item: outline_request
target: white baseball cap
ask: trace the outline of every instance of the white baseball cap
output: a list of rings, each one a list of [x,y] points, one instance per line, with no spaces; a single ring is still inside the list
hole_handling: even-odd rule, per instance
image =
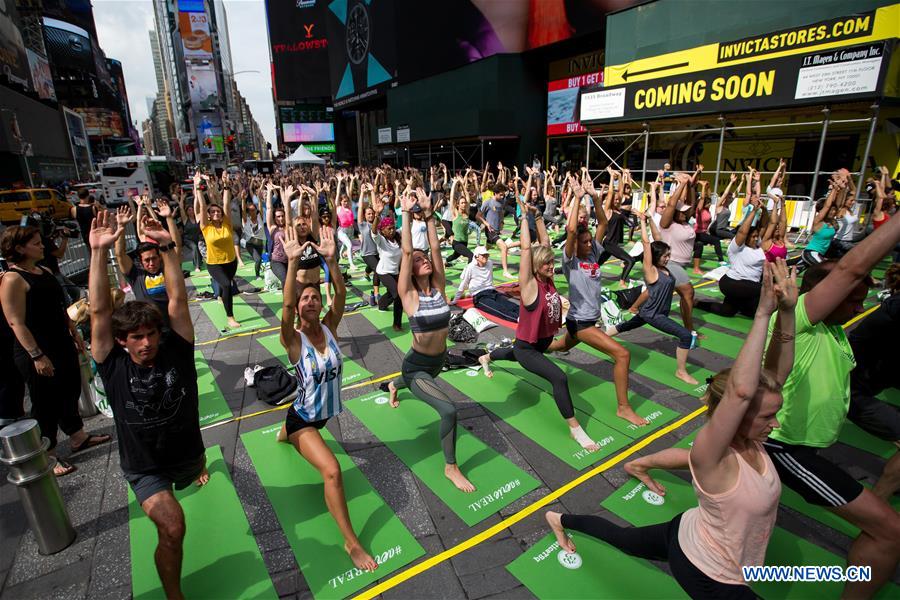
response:
[[[473,254],[477,256],[478,255],[489,255],[489,252],[485,246],[479,246],[474,249]]]

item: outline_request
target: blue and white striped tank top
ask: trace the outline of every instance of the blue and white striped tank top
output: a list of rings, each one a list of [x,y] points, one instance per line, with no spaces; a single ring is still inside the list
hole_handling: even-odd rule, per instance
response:
[[[440,330],[448,327],[450,316],[450,309],[443,296],[437,288],[434,288],[431,293],[419,292],[419,304],[415,314],[409,317],[410,328],[412,332],[420,333]]]
[[[298,393],[292,407],[301,418],[309,422],[323,420],[339,414],[342,410],[341,395],[342,367],[342,355],[336,340],[328,328],[322,325],[326,338],[326,351],[324,355],[320,354],[301,331],[301,348],[300,357],[295,365],[295,371],[298,382]]]

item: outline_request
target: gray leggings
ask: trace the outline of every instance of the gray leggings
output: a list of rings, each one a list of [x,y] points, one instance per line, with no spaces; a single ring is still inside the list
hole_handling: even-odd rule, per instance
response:
[[[402,364],[400,376],[393,381],[396,389],[409,388],[415,397],[425,402],[437,411],[440,416],[440,440],[446,464],[456,464],[456,435],[457,409],[449,398],[436,384],[436,378],[441,373],[446,357],[446,352],[436,356],[431,356],[423,354],[411,349],[405,357]]]

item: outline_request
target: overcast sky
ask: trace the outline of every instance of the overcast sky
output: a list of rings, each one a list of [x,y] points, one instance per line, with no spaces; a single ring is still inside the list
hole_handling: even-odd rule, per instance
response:
[[[157,88],[148,33],[154,26],[151,0],[93,0],[95,21],[100,45],[108,57],[120,60],[123,66],[132,118],[139,123],[148,118],[147,97],[156,95]],[[263,0],[225,0],[234,71],[255,70],[259,73],[245,73],[236,75],[239,90],[247,100],[265,138],[274,145],[276,141],[265,13]]]

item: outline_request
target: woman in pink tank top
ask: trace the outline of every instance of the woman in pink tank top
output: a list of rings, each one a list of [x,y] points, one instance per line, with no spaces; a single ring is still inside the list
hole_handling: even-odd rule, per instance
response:
[[[665,489],[646,472],[651,468],[690,468],[699,505],[680,514],[669,522],[645,527],[623,528],[599,516],[550,513],[545,514],[561,548],[575,553],[575,546],[564,530],[572,529],[600,539],[635,557],[668,561],[674,577],[691,598],[757,598],[743,579],[742,567],[764,564],[766,548],[774,526],[781,487],[777,472],[761,443],[778,424],[775,416],[782,404],[781,389],[794,363],[794,309],[798,296],[795,273],[789,273],[785,261],[764,264],[763,290],[752,328],[733,366],[710,378],[704,399],[708,406],[708,423],[699,430],[691,450],[673,448],[627,463],[624,470],[641,480],[649,490],[664,497]],[[774,372],[761,367],[770,318],[777,309],[778,315],[766,357],[766,364],[774,368]]]
[[[566,374],[545,355],[562,323],[562,302],[553,282],[555,258],[543,219],[538,216],[535,220],[539,243],[533,246],[528,226],[521,229],[521,260],[519,270],[519,282],[521,306],[514,345],[496,349],[480,358],[484,373],[490,379],[493,375],[489,365],[492,360],[516,360],[527,370],[545,379],[551,384],[553,395],[560,413],[569,426],[571,437],[585,450],[593,452],[599,449],[599,445],[589,437],[576,419]],[[522,196],[516,195],[524,218],[530,212],[538,214],[537,206],[525,203]],[[530,189],[535,171],[530,171],[526,189]]]
[[[787,225],[786,210],[783,197],[776,196],[776,203],[772,214],[769,215],[769,222],[763,234],[763,238],[760,245],[764,251],[765,257],[768,262],[774,262],[779,259],[787,260],[787,253],[786,237]]]

